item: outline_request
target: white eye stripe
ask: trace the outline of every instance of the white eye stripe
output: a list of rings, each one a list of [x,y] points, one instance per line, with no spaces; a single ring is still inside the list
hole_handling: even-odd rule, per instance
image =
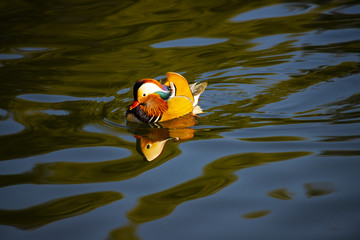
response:
[[[164,90],[160,88],[160,87],[153,83],[146,83],[144,84],[139,88],[138,92],[142,93],[142,95],[143,97],[145,93],[145,96],[149,94],[154,93],[158,91],[164,91]]]

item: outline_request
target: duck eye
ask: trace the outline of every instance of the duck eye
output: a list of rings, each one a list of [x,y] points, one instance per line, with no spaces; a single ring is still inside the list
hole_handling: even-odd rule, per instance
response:
[[[141,96],[145,97],[147,95],[145,93]]]
[[[150,144],[147,144],[146,148],[149,149],[150,149]]]

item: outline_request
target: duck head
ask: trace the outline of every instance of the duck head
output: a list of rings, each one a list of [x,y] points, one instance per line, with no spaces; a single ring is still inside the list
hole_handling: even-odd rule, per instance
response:
[[[170,88],[153,79],[143,79],[135,83],[133,87],[133,92],[134,100],[132,104],[128,108],[126,115],[126,120],[133,122],[156,122],[160,120],[163,113],[168,110],[168,106],[166,100],[171,96],[171,92]]]
[[[132,104],[129,108],[129,110],[131,110],[135,108],[141,104],[143,104],[147,101],[149,97],[159,97],[163,100],[167,100],[170,97],[171,93],[170,88],[153,79],[143,79],[136,82],[133,87],[133,92],[134,100]],[[157,94],[157,96],[155,95],[153,94]]]

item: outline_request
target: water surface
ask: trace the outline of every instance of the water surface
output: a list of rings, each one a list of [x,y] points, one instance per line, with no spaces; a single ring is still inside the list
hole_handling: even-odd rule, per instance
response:
[[[0,239],[266,239],[359,239],[360,193],[358,185],[360,178],[360,5],[355,1],[132,1],[7,1],[0,2],[0,144]],[[179,72],[191,82],[209,82],[199,102],[205,113],[196,118],[182,118],[176,123],[166,123],[158,127],[126,124],[123,113],[132,100],[132,84],[142,78],[164,79],[167,72]],[[143,149],[149,144],[160,149],[151,161],[147,161]]]

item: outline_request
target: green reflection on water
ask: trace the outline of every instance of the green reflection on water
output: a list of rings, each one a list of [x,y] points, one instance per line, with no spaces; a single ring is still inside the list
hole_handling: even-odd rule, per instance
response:
[[[101,192],[91,193],[68,197],[54,200],[41,204],[24,209],[18,210],[10,210],[0,209],[0,224],[14,226],[23,229],[29,229],[33,230],[41,227],[47,224],[64,219],[87,213],[97,208],[118,200],[123,198],[122,193],[113,192],[107,191],[109,192]]]
[[[278,189],[268,192],[268,196],[278,199],[285,200],[289,200],[293,199],[293,194],[288,190],[284,188],[280,189]]]
[[[7,175],[0,175],[0,186],[4,186],[33,183],[38,184],[73,184],[118,181],[135,177],[140,174],[160,165],[179,154],[181,152],[175,147],[169,147],[160,160],[149,163],[142,159],[142,158],[137,152],[133,150],[132,155],[128,157],[116,160],[91,163],[89,162],[84,163],[68,162],[43,163],[35,165],[32,171],[21,174]]]
[[[183,202],[208,196],[214,194],[238,179],[234,173],[239,170],[245,168],[252,167],[270,162],[287,160],[308,155],[312,152],[282,152],[280,153],[247,153],[237,154],[218,159],[205,166],[203,175],[199,177],[161,192],[142,197],[137,207],[132,210],[128,213],[128,217],[132,222],[141,223],[154,220],[165,216],[171,213],[177,206]]]
[[[262,217],[267,215],[272,212],[268,210],[259,210],[261,211],[256,211],[241,215],[245,218],[251,219],[256,218]]]
[[[305,187],[307,197],[316,197],[330,194],[334,192],[335,190],[335,188],[332,183],[326,182],[314,182],[312,183],[308,183],[304,184],[304,189]]]
[[[205,175],[182,184],[158,193],[147,196],[141,198],[139,205],[128,213],[128,218],[134,222],[139,223],[150,221],[166,216],[172,212],[177,206],[183,202],[196,199],[207,196],[213,194],[222,189],[237,179],[236,176],[231,175],[217,176],[209,176]]]
[[[126,214],[131,223],[113,230],[110,234],[109,239],[120,239],[125,236],[128,239],[139,239],[136,232],[139,225],[143,223],[165,217],[173,212],[175,208],[184,202],[206,197],[214,194],[223,189],[238,179],[235,172],[241,169],[252,167],[272,162],[288,160],[309,155],[312,152],[281,152],[277,153],[249,153],[237,154],[215,160],[205,166],[203,175],[199,177],[157,193],[151,194],[140,198],[138,205]],[[267,215],[271,211],[262,211],[245,214],[244,217],[249,218],[255,218]]]

